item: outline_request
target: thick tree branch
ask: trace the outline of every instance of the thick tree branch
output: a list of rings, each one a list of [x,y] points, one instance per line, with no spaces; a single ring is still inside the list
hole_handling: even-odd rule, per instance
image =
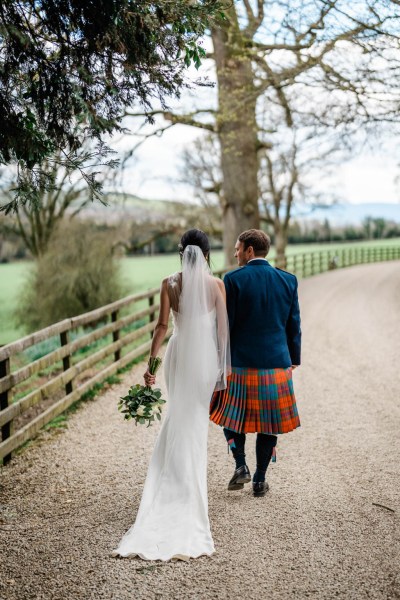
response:
[[[217,129],[216,124],[204,123],[193,118],[190,114],[184,115],[176,115],[172,113],[164,113],[165,119],[169,121],[173,124],[182,124],[206,130],[213,133],[217,133]]]
[[[244,37],[253,37],[261,25],[263,21],[264,17],[264,0],[257,0],[257,15],[255,15],[251,7],[249,0],[243,0],[245,7],[248,21],[247,25],[243,31]]]
[[[248,23],[253,22],[255,18],[255,16],[251,7],[249,0],[243,0],[243,3],[245,7],[248,21]]]

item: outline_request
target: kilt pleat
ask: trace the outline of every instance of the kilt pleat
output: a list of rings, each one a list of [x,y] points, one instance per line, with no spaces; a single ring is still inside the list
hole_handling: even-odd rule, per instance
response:
[[[232,373],[228,378],[227,389],[214,392],[210,406],[210,418],[214,423],[240,433],[261,433],[276,434],[287,433],[300,426],[300,422],[293,388],[292,369],[256,369],[232,367]]]

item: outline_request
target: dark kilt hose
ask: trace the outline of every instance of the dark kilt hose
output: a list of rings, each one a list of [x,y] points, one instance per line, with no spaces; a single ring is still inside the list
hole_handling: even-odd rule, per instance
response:
[[[214,393],[210,405],[210,420],[223,427],[229,445],[230,441],[226,429],[239,434],[256,433],[274,436],[290,432],[299,427],[300,423],[292,381],[292,365],[299,365],[301,340],[300,317],[297,290],[297,280],[294,275],[273,267],[266,260],[254,259],[245,266],[226,274],[224,280],[226,291],[231,343],[232,372],[228,379],[227,388]],[[272,461],[276,460],[274,447]]]

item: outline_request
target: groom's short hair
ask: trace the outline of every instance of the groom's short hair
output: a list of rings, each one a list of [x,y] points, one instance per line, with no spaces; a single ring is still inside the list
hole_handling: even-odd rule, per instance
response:
[[[255,229],[251,229],[243,232],[238,236],[238,241],[243,243],[244,251],[252,245],[255,256],[261,256],[265,257],[268,253],[271,245],[271,241],[268,235],[263,231]]]

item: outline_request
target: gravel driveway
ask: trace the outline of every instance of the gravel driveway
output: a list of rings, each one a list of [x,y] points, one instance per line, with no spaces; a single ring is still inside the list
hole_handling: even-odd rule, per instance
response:
[[[47,600],[242,599],[400,599],[399,474],[400,423],[399,412],[400,382],[398,358],[400,354],[400,263],[391,262],[350,268],[327,273],[300,282],[304,340],[303,365],[294,375],[302,428],[279,439],[276,464],[269,469],[270,493],[264,498],[252,498],[249,486],[239,493],[225,490],[233,469],[232,457],[228,456],[222,430],[210,424],[209,453],[209,510],[217,554],[184,563],[162,563],[110,558],[110,553],[135,518],[149,459],[158,426],[147,429],[123,422],[117,410],[117,399],[131,382],[139,381],[144,366],[137,366],[121,384],[115,385],[95,401],[88,402],[70,418],[66,432],[44,436],[0,472],[0,600]],[[247,451],[250,467],[254,468],[254,436],[249,435]]]

